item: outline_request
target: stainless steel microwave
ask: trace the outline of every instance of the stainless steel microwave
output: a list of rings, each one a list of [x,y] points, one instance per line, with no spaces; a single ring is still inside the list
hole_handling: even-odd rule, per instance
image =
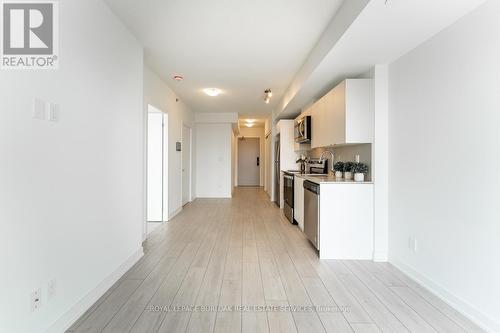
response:
[[[302,143],[309,143],[311,140],[311,116],[305,116],[295,122],[295,142]]]

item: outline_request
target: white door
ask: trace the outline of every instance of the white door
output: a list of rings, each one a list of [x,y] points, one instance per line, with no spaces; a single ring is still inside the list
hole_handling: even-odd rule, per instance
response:
[[[191,201],[190,193],[191,191],[191,129],[183,124],[182,135],[182,143],[181,147],[182,153],[182,205],[184,205]]]
[[[238,186],[260,186],[260,140],[257,138],[240,138],[238,141]]]
[[[159,222],[163,221],[163,171],[164,167],[163,154],[163,113],[159,112],[148,112],[147,155],[147,222]]]

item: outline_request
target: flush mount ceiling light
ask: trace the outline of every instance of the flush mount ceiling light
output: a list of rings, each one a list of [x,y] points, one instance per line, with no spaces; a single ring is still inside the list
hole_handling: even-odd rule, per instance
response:
[[[256,124],[252,123],[246,123],[245,126],[250,128],[254,126]]]
[[[177,81],[181,81],[185,78],[181,75],[179,74],[174,74],[172,78],[173,80]]]
[[[264,100],[266,104],[269,104],[271,97],[273,96],[272,91],[271,89],[266,89],[264,92],[265,95]]]
[[[219,95],[221,92],[221,90],[217,88],[206,88],[202,91],[207,95],[211,97],[215,97]]]
[[[255,123],[256,121],[256,119],[246,119],[245,122],[250,123]]]

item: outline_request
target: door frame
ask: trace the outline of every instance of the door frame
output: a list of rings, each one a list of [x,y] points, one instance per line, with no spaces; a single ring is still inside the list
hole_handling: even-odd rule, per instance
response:
[[[182,207],[189,203],[193,201],[192,194],[192,186],[193,164],[193,131],[191,126],[183,121],[182,120],[181,127],[181,192],[181,207]],[[190,141],[189,148],[189,187],[188,202],[184,203],[183,201],[184,193],[184,180],[182,172],[184,168],[184,145],[185,147],[183,132],[185,127],[189,129],[189,137]]]
[[[163,154],[162,167],[163,171],[162,184],[162,221],[154,222],[159,224],[168,221],[169,201],[169,190],[168,192],[169,176],[168,172],[169,170],[169,151],[168,147],[169,121],[169,114],[154,104],[149,102],[145,102],[144,110],[143,129],[144,127],[143,144],[144,149],[143,152],[143,215],[142,238],[144,241],[148,235],[148,217],[147,213],[148,201],[148,136],[148,115],[150,111],[150,108],[162,113],[163,117],[163,130],[162,134],[163,140]]]
[[[238,187],[239,185],[238,181],[239,173],[239,140],[242,138],[258,139],[259,143],[259,183],[256,187],[263,187],[260,185],[263,180],[262,177],[262,171],[264,167],[265,169],[265,164],[263,164],[262,155],[263,154],[262,147],[262,137],[260,136],[253,135],[251,136],[241,135],[237,137],[235,163],[236,167],[235,178],[235,186]]]

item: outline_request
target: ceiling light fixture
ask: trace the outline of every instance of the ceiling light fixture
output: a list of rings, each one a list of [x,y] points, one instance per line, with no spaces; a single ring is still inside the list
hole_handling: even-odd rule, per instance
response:
[[[173,80],[177,81],[181,81],[185,78],[183,76],[179,74],[175,74],[172,78]]]
[[[270,100],[273,95],[271,89],[266,89],[264,92],[265,95],[264,100],[266,104],[269,104],[270,102]]]
[[[254,126],[254,124],[252,123],[246,123],[245,126],[250,128]]]
[[[214,97],[218,96],[221,92],[221,90],[217,88],[206,88],[202,91],[207,95],[213,97]]]
[[[246,119],[245,122],[250,123],[255,123],[256,121],[256,119]]]

